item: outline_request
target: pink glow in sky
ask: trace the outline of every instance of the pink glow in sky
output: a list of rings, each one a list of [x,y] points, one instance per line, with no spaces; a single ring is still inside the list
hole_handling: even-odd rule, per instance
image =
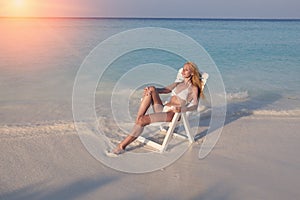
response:
[[[300,14],[299,10],[300,6],[300,1],[296,0],[251,0],[246,1],[236,0],[183,0],[110,0],[9,0],[0,0],[0,16],[17,16],[22,17],[26,16],[41,17],[176,17],[209,18],[296,18],[300,19]]]

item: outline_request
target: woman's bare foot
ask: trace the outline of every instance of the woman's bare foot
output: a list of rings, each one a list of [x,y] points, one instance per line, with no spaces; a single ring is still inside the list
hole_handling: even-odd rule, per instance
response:
[[[125,152],[125,149],[124,149],[119,145],[117,146],[112,150],[108,150],[106,151],[106,155],[109,157],[117,157],[121,154]]]
[[[112,153],[117,154],[115,155],[119,155],[125,152],[125,149],[122,148],[120,144],[118,145],[117,146],[115,149],[113,149]]]

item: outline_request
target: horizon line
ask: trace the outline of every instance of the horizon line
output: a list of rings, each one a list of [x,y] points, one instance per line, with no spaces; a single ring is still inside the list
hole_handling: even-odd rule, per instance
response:
[[[270,21],[274,20],[285,21],[299,21],[300,19],[300,18],[269,18],[249,17],[136,17],[138,16],[132,17],[114,17],[94,16],[0,16],[0,19],[6,18],[21,19],[168,19],[187,20],[263,20]]]

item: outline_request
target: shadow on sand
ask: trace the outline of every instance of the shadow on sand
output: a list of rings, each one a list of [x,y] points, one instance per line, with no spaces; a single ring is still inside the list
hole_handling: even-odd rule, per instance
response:
[[[76,181],[68,185],[62,186],[58,188],[54,188],[47,186],[48,182],[50,183],[51,181],[40,183],[33,184],[17,190],[10,192],[5,193],[0,196],[1,199],[18,200],[33,200],[37,199],[50,200],[65,200],[80,199],[84,199],[84,195],[85,195],[104,186],[109,184],[117,179],[116,177],[103,177],[101,178],[87,178]],[[44,189],[38,189],[42,187]]]
[[[253,110],[257,110],[265,108],[269,105],[282,98],[281,95],[277,94],[269,94],[268,99],[272,99],[272,101],[268,101],[268,102],[264,101],[265,96],[263,95],[241,102],[227,104],[227,109],[225,121],[223,127],[228,124],[241,118],[244,117],[248,116],[253,115]],[[205,116],[200,116],[200,121],[198,125],[199,126],[204,126],[209,127],[211,114],[210,112],[203,115]],[[208,132],[208,128],[205,130],[200,132],[195,135],[195,141],[197,141],[201,139],[205,136],[209,134]],[[217,129],[222,128],[222,127],[212,127],[214,128],[210,129],[210,133]]]

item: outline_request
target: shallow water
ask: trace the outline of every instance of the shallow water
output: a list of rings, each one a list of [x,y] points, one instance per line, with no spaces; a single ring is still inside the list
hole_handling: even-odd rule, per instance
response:
[[[1,93],[0,106],[0,121],[1,125],[10,124],[17,124],[36,123],[48,121],[72,121],[72,98],[73,86],[77,72],[85,57],[100,43],[114,34],[134,28],[145,27],[163,27],[181,32],[192,38],[204,47],[216,64],[222,76],[227,94],[228,114],[235,115],[243,111],[251,114],[277,116],[299,116],[300,104],[299,78],[300,72],[300,21],[224,20],[190,20],[146,19],[4,19],[0,20],[1,33],[0,42],[0,89]],[[112,91],[122,76],[138,65],[149,63],[158,63],[178,69],[186,61],[178,56],[167,52],[155,49],[144,49],[126,54],[114,61],[104,73],[95,92],[96,112],[99,117],[107,117],[112,115],[111,102]],[[129,109],[133,118],[141,94],[139,90],[130,96]],[[209,107],[210,103],[208,94],[208,101],[202,103]],[[197,63],[200,69],[206,69],[201,63]],[[126,93],[118,98],[127,98],[128,93]],[[118,43],[111,48],[120,48]],[[170,82],[174,79],[170,76]],[[136,89],[141,89],[142,85]]]

